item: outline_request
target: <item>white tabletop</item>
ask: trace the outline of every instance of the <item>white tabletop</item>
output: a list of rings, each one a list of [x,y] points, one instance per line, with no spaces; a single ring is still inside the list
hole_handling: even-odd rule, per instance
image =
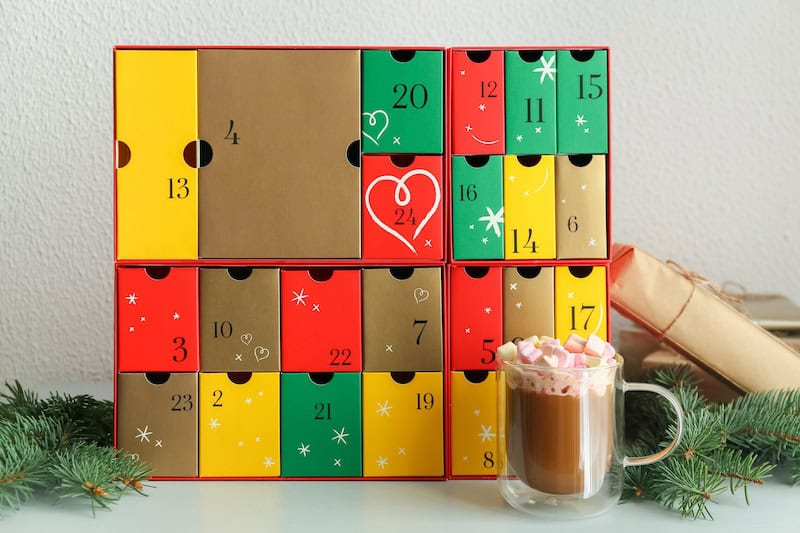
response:
[[[313,482],[301,481],[176,482],[153,482],[147,498],[132,493],[124,496],[112,511],[99,511],[94,521],[85,501],[54,505],[50,498],[38,498],[26,504],[21,511],[0,517],[0,532],[61,532],[112,531],[116,533],[186,532],[233,533],[256,531],[345,531],[392,532],[449,530],[453,532],[570,531],[645,531],[652,533],[691,527],[693,531],[739,531],[769,528],[769,532],[800,531],[797,506],[800,501],[800,487],[789,487],[787,476],[781,474],[780,479],[773,479],[763,486],[750,488],[751,507],[746,506],[742,495],[723,495],[710,508],[716,520],[689,521],[650,502],[625,503],[598,518],[554,523],[528,516],[506,505],[497,491],[494,481],[398,482],[384,481]],[[66,393],[87,392],[102,397],[110,396],[110,385],[58,387]]]

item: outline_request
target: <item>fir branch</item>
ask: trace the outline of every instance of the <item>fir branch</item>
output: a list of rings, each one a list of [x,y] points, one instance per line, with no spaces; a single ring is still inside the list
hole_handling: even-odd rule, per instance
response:
[[[152,473],[152,466],[133,455],[119,450],[115,466],[117,470],[115,481],[122,483],[123,489],[131,489],[142,495],[147,496],[143,491],[144,486],[143,482],[150,478]]]
[[[716,453],[710,468],[715,474],[729,480],[729,491],[734,495],[739,488],[743,488],[746,503],[749,505],[749,496],[747,492],[747,485],[752,484],[762,485],[776,465],[765,462],[756,463],[757,455],[750,453],[744,455],[740,449],[723,448]]]
[[[113,445],[113,402],[109,401],[98,400],[88,395],[80,395],[72,396],[55,393],[42,402],[42,411],[45,415],[65,421],[67,435],[70,442],[85,442],[109,447]]]
[[[116,451],[112,449],[99,447],[95,445],[79,443],[63,451],[57,452],[49,469],[51,475],[59,481],[54,490],[61,499],[84,497],[90,499],[93,517],[96,512],[96,506],[108,509],[110,505],[119,499],[120,489],[116,482],[118,478],[118,471],[115,464]]]
[[[696,519],[700,517],[714,519],[707,505],[712,501],[715,495],[725,490],[725,480],[720,476],[710,471],[707,464],[698,458],[684,459],[680,456],[672,456],[654,465],[657,472],[657,476],[652,485],[656,500],[667,508],[678,508],[683,516],[690,516]]]
[[[41,403],[37,394],[32,391],[24,389],[19,381],[15,380],[13,384],[7,382],[5,385],[7,392],[0,392],[0,419],[4,419],[18,415],[36,416],[41,414]]]
[[[9,508],[15,510],[31,497],[36,489],[47,485],[47,475],[44,466],[46,459],[46,455],[44,451],[33,443],[25,439],[11,440],[0,434],[0,515],[4,509]]]

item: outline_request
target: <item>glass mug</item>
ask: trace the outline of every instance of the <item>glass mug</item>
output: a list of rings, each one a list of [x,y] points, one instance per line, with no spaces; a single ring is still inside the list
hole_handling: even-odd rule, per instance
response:
[[[623,360],[618,355],[610,365],[585,368],[553,368],[500,360],[498,368],[498,482],[500,492],[510,505],[520,510],[553,518],[582,518],[601,514],[619,501],[623,487],[623,469],[628,466],[640,466],[656,462],[668,456],[680,441],[683,431],[683,411],[677,398],[667,389],[654,384],[628,383],[623,380]],[[624,424],[624,394],[628,391],[649,391],[663,396],[671,405],[677,416],[675,438],[667,447],[652,455],[643,457],[628,457],[623,455]]]

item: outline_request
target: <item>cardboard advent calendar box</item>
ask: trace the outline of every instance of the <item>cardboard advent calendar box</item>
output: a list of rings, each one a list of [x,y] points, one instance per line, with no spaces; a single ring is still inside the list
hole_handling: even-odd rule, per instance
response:
[[[610,183],[608,137],[608,52],[606,48],[439,49],[211,47],[119,47],[115,48],[115,433],[117,446],[154,464],[156,478],[434,479],[493,476],[496,472],[496,345],[531,334],[607,336]]]
[[[553,336],[565,341],[570,334],[608,336],[608,276],[610,237],[610,185],[608,49],[600,47],[578,50],[557,47],[533,48],[451,48],[448,53],[450,203],[449,236],[450,321],[448,451],[450,478],[490,477],[496,475],[496,354],[497,345],[535,335]]]

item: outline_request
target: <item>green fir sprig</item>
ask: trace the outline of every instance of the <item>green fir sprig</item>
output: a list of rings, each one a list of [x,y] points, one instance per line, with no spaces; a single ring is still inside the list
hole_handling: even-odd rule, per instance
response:
[[[113,402],[98,400],[88,395],[71,395],[52,394],[44,400],[15,382],[6,384],[6,392],[0,392],[0,516],[5,511],[18,509],[35,494],[53,494],[60,500],[76,498],[84,499],[90,502],[93,515],[98,507],[108,509],[123,493],[131,490],[142,494],[151,470],[149,465],[135,457],[113,448]]]
[[[740,490],[749,505],[748,486],[763,484],[777,466],[783,465],[790,471],[794,485],[800,485],[800,390],[785,390],[749,393],[728,404],[716,404],[708,401],[699,391],[696,380],[687,365],[661,367],[653,371],[646,379],[671,389],[684,408],[685,418],[683,440],[668,458],[652,465],[626,468],[624,498],[654,500],[671,509],[678,509],[683,516],[712,519],[710,504],[723,492],[736,493]],[[676,430],[674,416],[668,405],[652,395],[635,395],[626,407],[628,455],[643,455],[655,452],[673,439]]]

